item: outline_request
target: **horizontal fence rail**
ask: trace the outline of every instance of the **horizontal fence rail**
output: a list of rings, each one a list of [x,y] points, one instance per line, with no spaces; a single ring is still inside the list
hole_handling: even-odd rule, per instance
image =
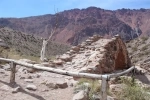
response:
[[[133,66],[128,69],[124,71],[119,73],[107,74],[109,78],[113,78],[121,76],[126,74],[130,72],[135,69],[135,66]]]
[[[0,58],[0,61],[10,62],[8,63],[12,62],[17,65],[21,65],[25,67],[32,68],[34,68],[40,70],[51,72],[63,75],[71,76],[78,77],[91,78],[96,79],[100,79],[101,80],[102,79],[102,75],[95,74],[83,73],[75,72],[67,71],[59,69],[47,67],[41,66],[39,66],[35,64],[31,64],[19,61],[10,59]]]
[[[133,66],[128,69],[124,71],[119,73],[107,74],[103,75],[99,74],[95,74],[85,73],[75,72],[67,71],[59,69],[46,67],[37,65],[38,64],[31,64],[15,60],[11,59],[0,58],[0,61],[4,61],[5,62],[10,63],[11,71],[10,79],[10,83],[15,83],[15,73],[16,65],[22,65],[24,67],[32,68],[36,69],[50,72],[59,74],[64,75],[77,77],[88,78],[97,79],[102,80],[101,89],[102,100],[107,100],[107,89],[108,81],[111,79],[109,78],[113,78],[121,76],[126,74],[130,72],[135,69],[135,66]]]

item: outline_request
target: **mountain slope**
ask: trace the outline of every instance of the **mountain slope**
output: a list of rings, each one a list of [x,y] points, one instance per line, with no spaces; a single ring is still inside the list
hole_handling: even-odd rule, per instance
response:
[[[142,36],[144,37],[137,38],[127,43],[127,48],[129,52],[129,54],[131,58],[132,63],[136,65],[142,65],[140,66],[150,72],[150,37],[146,37]]]
[[[143,34],[150,34],[150,27],[149,20],[150,10],[146,9],[139,10],[135,10],[123,9],[114,11],[101,9],[102,8],[91,7],[84,9],[74,9],[61,12],[54,15],[49,14],[47,15],[36,16],[23,18],[1,18],[0,21],[0,26],[2,27],[6,26],[11,28],[17,30],[27,33],[41,36],[46,37],[50,35],[50,31],[56,27],[57,27],[57,29],[55,34],[52,39],[58,42],[76,45],[82,41],[83,41],[88,37],[94,35],[92,34],[97,34],[107,37],[105,38],[109,38],[116,34],[120,34],[123,39],[125,40],[129,40],[137,37],[138,35]]]
[[[6,28],[0,28],[0,39],[1,39],[7,44],[10,49],[10,50],[14,52],[14,51],[21,55],[32,56],[39,57],[40,55],[40,51],[42,47],[42,40],[38,37],[33,36],[35,35],[28,35],[24,33],[14,30],[4,27]],[[53,56],[57,55],[62,54],[68,50],[69,46],[62,44],[58,43],[60,44],[53,42],[49,42],[46,49],[47,53],[46,51],[46,56],[47,58],[51,58]]]
[[[127,24],[131,27],[133,28],[131,29],[137,30],[135,29],[139,30],[139,32],[139,33],[142,33],[142,35],[149,35],[150,37],[150,9],[144,9],[142,8],[138,10],[133,9],[135,10],[125,9],[121,9],[116,11],[116,14],[117,18]],[[140,31],[141,30],[141,32]]]

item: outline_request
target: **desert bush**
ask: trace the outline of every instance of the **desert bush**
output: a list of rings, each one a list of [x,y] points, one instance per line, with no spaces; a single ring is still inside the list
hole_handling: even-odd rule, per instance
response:
[[[89,100],[94,100],[94,95],[100,95],[101,87],[100,82],[99,84],[98,80],[88,79],[82,78],[82,80],[81,78],[76,86],[75,85],[74,93],[76,93],[82,90],[88,91],[88,94]]]
[[[148,40],[149,37],[141,37],[142,41],[144,41]]]
[[[137,47],[133,47],[132,50],[133,51],[137,51],[139,49]]]
[[[144,51],[149,48],[147,46],[147,45],[144,46],[140,49],[143,51]]]
[[[139,58],[145,55],[143,53],[139,53],[138,56]]]
[[[150,55],[150,51],[146,51],[145,50],[144,55]]]
[[[135,58],[131,60],[133,61],[131,62],[135,63],[139,61],[139,59],[137,58]]]
[[[122,80],[122,84],[123,83],[126,85],[120,93],[118,93],[118,96],[119,100],[149,100],[150,96],[150,94],[148,94],[148,91],[137,84],[136,81],[133,81],[132,78],[123,78]]]
[[[127,48],[131,48],[131,44],[129,44],[128,43]]]

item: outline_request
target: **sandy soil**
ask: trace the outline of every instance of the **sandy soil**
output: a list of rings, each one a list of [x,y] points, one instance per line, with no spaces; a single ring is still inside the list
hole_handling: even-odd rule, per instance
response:
[[[33,74],[31,73],[19,72],[19,70],[16,74],[16,84],[13,89],[9,82],[10,78],[10,71],[2,70],[4,69],[0,68],[0,100],[71,100],[73,96],[73,87],[69,87],[64,89],[59,89],[61,88],[55,89],[47,87],[44,83],[48,81],[51,82],[63,80],[65,79],[65,76],[60,75],[48,72],[37,72]],[[29,84],[34,84],[37,88],[37,90],[35,91],[27,90],[26,87]],[[16,93],[12,93],[12,90],[19,85],[21,89]],[[33,83],[26,82],[25,79],[29,79],[33,80]]]

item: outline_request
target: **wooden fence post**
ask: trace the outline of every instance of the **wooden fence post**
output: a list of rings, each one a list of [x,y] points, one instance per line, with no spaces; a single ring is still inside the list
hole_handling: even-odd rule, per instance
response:
[[[10,78],[10,82],[12,85],[15,84],[15,75],[16,69],[16,65],[12,60],[10,64],[11,71]]]
[[[102,75],[102,79],[101,88],[101,95],[102,99],[100,100],[107,100],[107,93],[108,79],[108,75]]]

